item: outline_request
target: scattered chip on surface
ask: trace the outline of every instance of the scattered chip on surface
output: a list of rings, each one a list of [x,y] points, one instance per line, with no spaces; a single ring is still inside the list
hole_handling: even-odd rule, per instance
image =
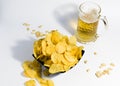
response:
[[[105,63],[101,63],[99,67],[100,68],[106,67],[106,64]]]
[[[96,77],[100,78],[102,75],[101,71],[98,71],[95,73]]]
[[[33,61],[25,61],[22,66],[23,66],[24,71],[23,74],[24,75],[27,77],[31,78],[35,78],[37,76],[42,76],[40,74],[41,68],[40,64],[35,60]]]
[[[26,77],[30,78],[32,79],[31,80],[30,80],[25,82],[25,86],[36,86],[35,80],[32,80],[33,79],[35,79],[39,82],[41,86],[54,86],[54,84],[52,80],[43,79],[41,75],[42,69],[42,68],[38,62],[39,61],[33,60],[35,61],[25,61],[22,66],[23,66],[24,72],[23,73],[25,74],[22,74]],[[47,71],[45,71],[46,73],[47,75]]]
[[[31,25],[27,23],[22,23],[24,24],[22,25],[27,27]]]
[[[115,64],[114,63],[110,63],[110,66],[115,67]]]
[[[94,52],[94,55],[97,55],[97,52]]]
[[[34,80],[29,80],[25,82],[25,86],[36,86],[36,84]]]
[[[112,68],[110,68],[115,66],[114,63],[110,63],[110,65],[106,65],[105,63],[101,63],[99,67],[101,69],[97,71],[96,72],[95,74],[97,78],[98,76],[98,78],[102,76],[107,74],[108,76],[110,73],[111,70],[112,72]],[[109,68],[109,66],[110,66],[110,67]],[[100,72],[100,70],[101,70],[101,71]]]
[[[84,64],[87,64],[88,61],[86,60],[84,60]]]
[[[89,67],[87,70],[86,68],[86,72],[89,72],[90,71]]]
[[[44,25],[39,25],[38,28],[42,28],[43,26]]]
[[[41,36],[41,34],[38,30],[37,32],[36,30],[35,35],[37,38]]]

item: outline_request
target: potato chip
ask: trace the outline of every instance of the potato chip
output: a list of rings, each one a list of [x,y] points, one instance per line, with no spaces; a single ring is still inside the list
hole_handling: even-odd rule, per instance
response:
[[[46,55],[46,49],[47,45],[45,40],[42,40],[42,44],[41,42],[42,46],[41,44],[42,50],[41,48],[43,55]]]
[[[82,52],[78,50],[80,49],[76,46],[72,46],[71,50],[70,51],[71,55],[76,56],[77,52]]]
[[[54,86],[54,84],[52,80],[49,80],[37,77],[37,81],[42,85],[40,86]]]
[[[25,82],[25,86],[36,86],[36,84],[34,80],[29,80]]]
[[[55,53],[55,46],[51,44],[52,45],[48,45],[46,48],[46,55],[50,56],[50,54],[51,56],[54,51]]]
[[[61,40],[62,41],[64,41],[68,44],[69,39],[68,36],[64,35],[63,36]]]
[[[42,39],[34,42],[34,46],[33,53],[36,59],[39,59],[37,58],[42,52],[42,51],[41,47],[42,49],[41,45]]]
[[[67,46],[65,42],[66,41],[62,41],[62,42],[57,43],[56,48],[55,46],[56,52],[60,53],[64,53],[66,50],[66,46]]]
[[[70,52],[65,52],[64,55],[66,59],[70,62],[75,62],[75,58],[76,60],[75,56],[72,56]]]
[[[33,61],[25,61],[22,65],[24,69],[24,75],[31,78],[35,78],[36,76],[40,76],[41,67],[39,63],[36,61],[31,62]]]
[[[63,65],[68,65],[70,62],[66,59],[65,58],[63,55],[61,58],[61,63],[65,64]]]
[[[42,36],[41,35],[41,34],[38,30],[37,32],[36,30],[35,35],[37,38]]]
[[[36,77],[37,81],[41,84],[46,84],[47,80],[40,77]]]
[[[41,86],[48,86],[48,84],[41,84]]]
[[[54,52],[51,56],[51,61],[54,63],[60,63],[61,61],[62,54],[61,54]]]
[[[63,72],[64,70],[63,65],[61,64],[52,64],[49,69],[49,72],[52,74],[60,72]]]
[[[43,72],[43,73],[45,76],[49,76],[50,75],[49,70],[50,69],[45,69]]]
[[[22,75],[23,73],[23,76],[27,77],[31,77],[25,72],[27,71],[23,71]]]
[[[74,45],[76,45],[77,41],[75,36],[71,36],[69,39],[69,44]]]
[[[63,67],[65,71],[67,71],[72,67],[68,65],[64,65]]]
[[[66,50],[67,51],[71,51],[73,46],[71,45],[67,45]]]
[[[52,80],[48,80],[48,86],[54,86],[54,84]]]
[[[46,34],[46,38],[45,39],[47,43],[47,45],[49,45],[53,44],[51,40],[52,34],[53,33],[48,32],[50,33]]]
[[[57,44],[62,38],[62,35],[56,30],[55,30],[51,32],[52,34],[51,41],[52,39],[53,44]]]
[[[48,67],[52,66],[50,65],[54,63],[53,62],[52,60],[48,60],[44,62],[44,66]]]

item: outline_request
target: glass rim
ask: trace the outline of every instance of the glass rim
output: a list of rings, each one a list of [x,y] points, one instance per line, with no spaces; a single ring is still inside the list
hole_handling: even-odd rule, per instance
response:
[[[100,14],[101,12],[101,8],[97,3],[90,1],[86,1],[82,3],[81,3],[79,7],[79,9],[82,13],[86,14],[81,8],[84,4],[89,3],[97,6],[99,10],[98,11],[97,13]]]

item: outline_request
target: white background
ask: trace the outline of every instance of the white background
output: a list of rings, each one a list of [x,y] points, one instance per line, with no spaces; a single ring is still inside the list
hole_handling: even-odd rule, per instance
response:
[[[29,60],[33,59],[32,55],[33,43],[35,39],[36,38],[21,25],[25,22],[30,23],[32,28],[37,28],[37,26],[42,25],[44,26],[39,30],[42,31],[56,29],[60,31],[62,33],[69,36],[69,35],[73,35],[77,17],[77,9],[79,5],[84,0],[0,0],[0,85],[3,86],[24,86],[24,82],[29,79],[22,76],[22,74],[23,70],[21,65],[25,60]],[[120,5],[120,1],[118,0],[91,0],[94,1],[100,5],[102,9],[102,13],[101,14],[106,16],[108,20],[109,25],[109,29],[105,30],[102,22],[100,22],[99,27],[100,32],[104,33],[100,33],[100,37],[96,40],[96,42],[88,44],[87,45],[78,43],[79,45],[83,45],[84,47],[85,53],[83,57],[79,63],[72,69],[65,73],[50,78],[55,82],[55,86],[120,86],[120,32],[120,10],[119,12]],[[95,71],[99,70],[98,66],[102,63],[106,63],[108,67],[112,61],[115,65],[109,75],[102,76],[101,78],[97,78],[95,75]],[[88,64],[84,64],[84,60],[88,60]],[[88,67],[90,70],[87,74],[86,70]],[[97,55],[92,54],[97,51]],[[71,23],[72,21],[75,21],[71,24]]]

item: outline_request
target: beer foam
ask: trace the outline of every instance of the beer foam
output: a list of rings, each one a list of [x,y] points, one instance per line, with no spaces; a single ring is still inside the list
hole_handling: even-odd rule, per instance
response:
[[[84,21],[88,23],[92,23],[97,21],[98,19],[98,13],[96,9],[93,9],[80,16],[80,18]]]

